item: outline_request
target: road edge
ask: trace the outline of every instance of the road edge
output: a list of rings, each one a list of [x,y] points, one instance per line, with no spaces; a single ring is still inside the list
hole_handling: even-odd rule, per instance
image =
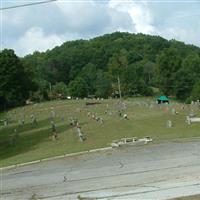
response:
[[[85,151],[72,153],[60,155],[58,156],[50,157],[38,160],[22,163],[12,165],[0,168],[0,170],[7,170],[23,166],[34,164],[42,162],[54,160],[67,157],[71,157],[81,155],[90,153],[103,151],[110,150],[113,148],[111,147],[105,147],[103,148],[93,149]]]

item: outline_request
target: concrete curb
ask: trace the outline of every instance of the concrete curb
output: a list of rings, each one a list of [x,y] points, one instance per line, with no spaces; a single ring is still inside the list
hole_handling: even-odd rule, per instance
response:
[[[58,156],[51,157],[42,159],[29,162],[23,163],[12,165],[5,167],[0,168],[0,170],[6,170],[16,168],[22,166],[31,165],[29,164],[34,164],[46,161],[50,161],[53,160],[67,157],[71,157],[85,154],[90,153],[104,151],[109,150],[114,148],[111,147],[103,147],[105,148],[94,149],[86,151],[79,152],[67,154],[65,154]],[[155,142],[155,141],[151,144],[158,144],[166,142],[174,142],[188,140],[190,141],[195,140],[200,140],[200,137],[192,137],[190,138],[177,138],[170,140],[162,140]]]
[[[90,153],[104,151],[112,149],[112,147],[106,147],[104,148],[94,149],[86,151],[79,152],[67,154],[62,155],[58,156],[50,157],[51,158],[46,158],[42,159],[29,162],[23,163],[12,165],[5,167],[0,168],[0,170],[6,170],[15,168],[28,165],[39,163],[41,162],[54,160],[67,157],[71,157],[75,156],[82,155]]]

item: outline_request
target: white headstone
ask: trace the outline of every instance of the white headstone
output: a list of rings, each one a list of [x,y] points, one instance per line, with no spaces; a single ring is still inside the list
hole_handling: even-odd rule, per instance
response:
[[[167,122],[167,128],[171,128],[172,126],[172,122],[173,121],[169,120]]]

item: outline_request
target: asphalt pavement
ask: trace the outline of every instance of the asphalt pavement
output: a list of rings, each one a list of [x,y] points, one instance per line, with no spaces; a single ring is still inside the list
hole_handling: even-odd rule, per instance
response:
[[[161,199],[168,199],[181,196],[200,194],[200,140],[196,141],[178,142],[168,142],[160,144],[152,144],[144,146],[118,148],[110,150],[54,160],[2,171],[1,178],[2,187],[0,193],[0,199],[5,200],[49,199],[52,200],[76,200],[79,196],[82,198],[88,198],[112,200],[114,199],[131,200],[146,199],[150,200]]]

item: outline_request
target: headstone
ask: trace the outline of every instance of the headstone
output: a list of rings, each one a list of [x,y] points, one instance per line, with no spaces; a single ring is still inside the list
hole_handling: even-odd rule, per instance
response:
[[[124,119],[128,119],[128,115],[126,114],[124,114],[123,117]]]
[[[74,126],[75,125],[74,120],[73,118],[70,118],[70,126]]]
[[[94,119],[96,119],[96,115],[94,114],[92,114],[92,119],[96,120]]]
[[[122,109],[125,109],[123,110],[127,109],[127,107],[126,103],[123,102],[122,105]]]
[[[86,138],[81,131],[81,128],[79,127],[77,127],[77,131],[80,141],[83,142]]]
[[[88,111],[87,116],[90,117],[91,115],[90,111],[89,113]]]
[[[8,126],[8,120],[7,117],[4,121],[4,126]]]
[[[100,117],[99,121],[102,125],[104,122],[104,121],[102,117]]]
[[[16,137],[17,139],[19,137],[19,133],[18,133],[17,129],[14,129],[14,134]]]
[[[190,119],[192,117],[195,117],[196,116],[193,111],[192,109],[189,115]]]
[[[14,131],[14,135],[12,137],[11,141],[11,145],[15,145],[19,137],[19,133],[18,133],[17,129],[14,129],[13,133]]]
[[[31,118],[31,123],[32,125],[36,125],[37,124],[37,120],[35,114],[33,114],[29,117]]]
[[[169,120],[167,122],[167,128],[172,128],[172,122],[173,121]]]
[[[50,114],[50,118],[53,119],[55,118],[56,114],[54,110],[52,110]]]
[[[113,113],[111,111],[108,113],[111,117]]]
[[[175,108],[172,108],[172,114],[175,115],[176,113],[176,112]]]
[[[191,123],[190,116],[186,116],[186,123],[190,125]]]
[[[25,119],[23,118],[21,119],[19,119],[19,125],[21,126],[25,124]]]
[[[22,113],[20,113],[20,117],[19,122],[20,125],[24,125],[25,123],[25,115]]]
[[[56,123],[55,125],[54,121],[51,121],[52,135],[52,139],[54,140],[58,139],[58,136],[56,128]]]

